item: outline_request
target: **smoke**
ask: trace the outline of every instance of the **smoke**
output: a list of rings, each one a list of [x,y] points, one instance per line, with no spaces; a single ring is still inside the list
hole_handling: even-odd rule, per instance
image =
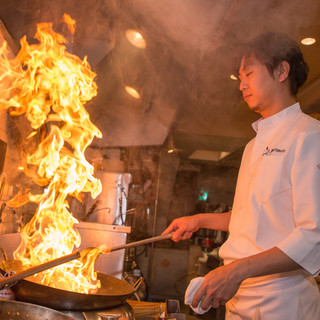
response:
[[[114,52],[113,62],[112,66],[122,80],[121,67],[129,74],[134,69],[134,73],[145,79],[145,90],[149,89],[159,101],[158,105],[154,103],[151,115],[153,120],[169,110],[175,114],[174,119],[168,118],[164,124],[167,128],[185,132],[218,136],[228,135],[238,137],[249,137],[254,134],[249,123],[257,117],[244,106],[238,107],[241,100],[237,83],[229,79],[229,75],[234,72],[234,63],[236,59],[237,49],[251,38],[264,31],[285,31],[298,40],[302,31],[313,19],[318,8],[317,1],[308,1],[302,5],[299,1],[222,1],[155,1],[149,0],[122,1],[117,10],[118,14],[115,23],[116,35],[120,35],[122,30],[129,28],[137,28],[142,31],[147,41],[147,48],[141,58],[136,58],[132,65],[126,63],[128,56],[135,56],[128,50]],[[125,134],[130,132],[131,137],[136,134],[137,144],[145,144],[149,143],[137,132],[147,124],[136,115],[142,110],[123,103],[120,108],[116,109],[118,126],[123,118],[122,139],[133,143]],[[157,126],[153,126],[152,134],[160,136],[164,134]],[[111,124],[109,135],[115,132]],[[142,115],[149,123],[150,119],[146,115]],[[117,137],[111,137],[110,140],[117,141]],[[130,112],[135,115],[129,117]]]
[[[93,0],[89,1],[69,0],[50,1],[46,0],[11,0],[0,3],[0,16],[16,41],[26,33],[28,38],[33,36],[36,22],[51,21],[59,28],[63,13],[69,14],[77,23],[75,37],[68,37],[70,50],[82,58],[86,54],[93,68],[97,73],[98,97],[87,106],[93,121],[103,133],[103,139],[94,142],[100,147],[117,146],[162,144],[171,130],[215,137],[224,136],[248,138],[252,135],[250,123],[255,117],[241,102],[237,82],[229,79],[234,70],[237,52],[241,45],[260,33],[266,31],[283,31],[299,41],[312,24],[318,25],[319,1],[315,0],[268,1],[254,0],[225,0],[221,1],[203,0]],[[124,33],[127,28],[139,29],[146,39],[147,47],[143,51],[133,48],[126,39]],[[137,86],[142,93],[141,100],[134,100],[123,91],[123,86],[129,82]]]

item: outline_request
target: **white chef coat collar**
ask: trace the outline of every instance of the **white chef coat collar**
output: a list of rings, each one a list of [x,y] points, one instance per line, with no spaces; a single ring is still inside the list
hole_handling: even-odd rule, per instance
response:
[[[301,110],[299,102],[296,102],[296,103],[286,108],[275,114],[274,115],[267,118],[261,118],[251,124],[253,128],[257,133],[260,125],[261,128],[261,125],[266,126],[272,125],[274,126],[277,122],[283,120],[281,119],[286,119],[299,113]]]

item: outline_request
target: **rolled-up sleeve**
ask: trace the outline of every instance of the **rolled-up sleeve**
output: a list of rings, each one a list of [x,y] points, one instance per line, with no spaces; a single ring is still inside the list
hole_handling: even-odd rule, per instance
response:
[[[276,246],[311,274],[315,276],[320,273],[320,132],[318,131],[307,135],[304,134],[300,136],[295,147],[295,155],[291,169],[292,196],[293,210],[295,229]]]

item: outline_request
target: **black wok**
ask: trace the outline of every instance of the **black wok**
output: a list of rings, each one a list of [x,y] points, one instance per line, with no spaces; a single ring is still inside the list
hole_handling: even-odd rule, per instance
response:
[[[27,319],[34,320],[76,320],[75,318],[60,312],[45,307],[23,302],[6,300],[0,300],[0,320],[23,320]]]
[[[108,308],[117,306],[121,304],[137,290],[141,282],[141,280],[136,283],[135,287],[124,280],[120,280],[114,277],[97,272],[97,276],[101,283],[101,287],[93,294],[88,294],[54,288],[44,285],[38,283],[28,279],[28,278],[20,280],[13,286],[11,288],[14,292],[16,300],[37,304],[59,310],[82,310],[82,311]],[[15,270],[19,271],[20,263],[15,260],[8,260],[3,262],[5,270]],[[0,273],[5,274],[4,270],[0,269]]]
[[[54,288],[31,281],[25,279],[21,280],[11,288],[14,292],[16,299],[22,301],[38,304],[51,308],[59,310],[82,310],[82,311],[108,308],[117,306],[121,304],[135,292],[135,288],[125,280],[120,280],[114,277],[100,273],[98,273],[98,278],[101,282],[101,288],[94,294],[90,294],[80,293]]]
[[[98,278],[101,282],[101,288],[97,290],[95,294],[86,294],[54,288],[25,279],[19,280],[12,288],[15,294],[17,300],[33,303],[59,310],[82,310],[80,311],[103,309],[118,306],[135,293],[141,282],[141,280],[136,283],[135,287],[134,287],[126,281],[115,278],[98,272],[97,274]],[[172,234],[167,234],[111,248],[110,251],[113,251],[171,238]],[[21,263],[15,260],[7,260],[3,262],[5,271],[20,271],[21,267]],[[4,270],[0,269],[0,274],[5,274]]]

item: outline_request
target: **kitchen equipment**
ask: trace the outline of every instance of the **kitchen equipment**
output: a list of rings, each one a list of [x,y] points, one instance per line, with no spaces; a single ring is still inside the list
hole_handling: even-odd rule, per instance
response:
[[[135,319],[139,319],[144,318],[151,317],[155,318],[158,315],[166,314],[166,308],[167,304],[163,302],[151,302],[143,301],[131,300],[127,300],[126,303],[128,303],[131,307],[132,308],[134,313]]]
[[[166,311],[165,318],[167,319],[186,320],[186,315],[180,311],[180,303],[178,300],[168,299],[166,301]]]
[[[27,280],[20,280],[12,289],[17,300],[23,301],[40,305],[59,310],[95,310],[113,307],[121,304],[132,295],[133,295],[138,288],[141,282],[141,279],[134,287],[125,280],[120,280],[111,276],[99,273],[97,273],[98,278],[101,282],[101,287],[93,294],[88,294],[69,291],[50,287]]]
[[[109,247],[119,246],[127,243],[127,237],[131,231],[131,227],[127,226],[110,225],[98,223],[82,221],[74,225],[81,237],[81,244],[78,250],[84,249],[88,247],[99,247],[102,245],[106,245]],[[125,256],[125,250],[117,250],[105,255],[99,255],[95,263],[95,270],[99,272],[113,276],[119,279],[122,278]]]
[[[142,280],[136,282],[135,287],[134,287],[126,281],[115,278],[98,272],[97,274],[98,278],[101,282],[101,287],[95,294],[87,294],[69,291],[50,287],[25,279],[19,281],[12,288],[15,294],[16,299],[27,302],[39,304],[48,307],[61,310],[92,310],[113,307],[121,304],[137,290]],[[161,240],[170,238],[173,235],[169,234],[146,239],[112,248],[109,250],[113,251]],[[71,255],[80,254],[78,252]]]
[[[96,314],[103,320],[118,320],[121,316],[121,314],[117,314],[103,313],[101,312]]]
[[[113,314],[119,314],[122,316],[118,319],[121,320],[136,320],[139,318],[136,318],[135,313],[132,307],[125,301],[124,303],[119,306],[114,307],[110,308],[106,308],[101,310],[78,311],[72,310],[64,310],[60,311],[62,312],[69,315],[78,320],[101,320],[101,317],[98,316],[98,313]]]
[[[95,177],[101,180],[102,190],[95,200],[90,197],[88,197],[85,202],[87,207],[87,213],[85,217],[85,221],[124,226],[125,225],[126,217],[127,203],[128,187],[131,181],[131,174],[127,173],[111,172],[100,170],[95,170]],[[95,210],[91,210],[93,206]]]
[[[87,248],[73,253],[53,260],[34,267],[28,269],[17,273],[8,277],[2,278],[0,280],[0,289],[10,284],[12,284],[20,280],[40,272],[51,268],[67,262],[71,261],[75,259],[82,258],[88,253],[89,253],[92,248]],[[167,239],[171,238],[172,234],[167,234],[146,239],[126,244],[114,247],[100,253],[106,254],[110,252],[133,247]],[[14,270],[9,270],[6,268],[6,272],[12,271],[16,271],[19,267],[17,262],[15,266],[13,262],[12,267],[17,268]]]
[[[120,250],[126,248],[136,247],[137,246],[159,241],[169,239],[172,237],[172,233],[164,235],[162,235],[153,237],[138,241],[122,245],[111,248],[110,252],[111,251],[113,251]]]
[[[5,276],[4,278],[0,278],[0,289],[4,288],[4,287],[12,285],[16,282],[22,279],[43,271],[59,265],[73,260],[81,257],[81,256],[87,251],[83,250],[80,252],[76,252],[56,259],[28,269],[23,271],[17,272],[16,272],[20,267],[18,263],[12,263],[10,266],[14,267],[14,270],[7,270],[7,267],[6,270],[7,272],[12,271],[16,273],[9,276]],[[6,266],[9,267],[9,265]]]
[[[58,311],[50,309],[45,307],[23,302],[7,300],[0,300],[0,320],[23,320],[28,319],[32,320],[36,319],[47,320],[75,320],[75,318]]]
[[[160,319],[165,320],[174,319],[173,314],[174,316],[171,306],[177,303],[179,307],[179,301],[173,300],[167,300],[164,302],[152,302],[131,300],[127,300],[119,306],[102,310],[94,310],[82,312],[83,311],[71,311],[67,310],[61,311],[69,315],[70,315],[78,320],[99,320],[104,319],[98,314],[104,314],[110,317],[116,317],[121,316],[118,320],[153,320]],[[175,313],[176,319],[186,320],[178,318],[184,315],[179,313]]]

